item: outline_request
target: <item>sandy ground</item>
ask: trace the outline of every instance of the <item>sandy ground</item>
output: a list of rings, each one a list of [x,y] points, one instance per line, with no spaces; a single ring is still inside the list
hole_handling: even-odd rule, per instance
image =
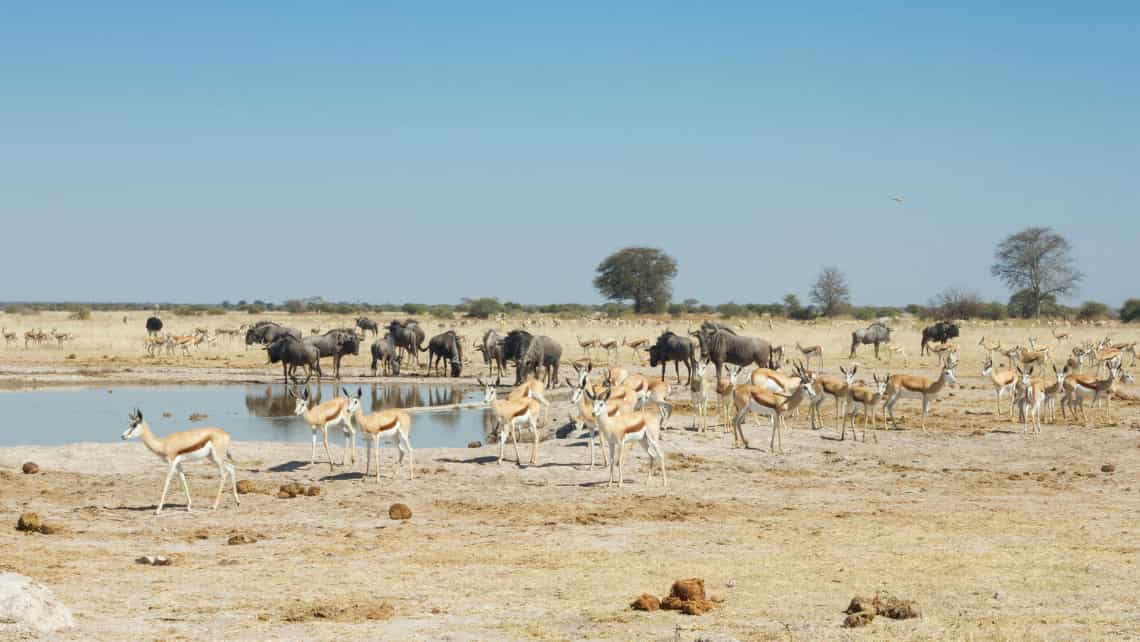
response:
[[[1113,403],[1114,421],[1092,426],[1046,425],[1042,438],[1023,438],[1019,427],[993,415],[993,395],[979,375],[978,337],[1022,343],[1027,334],[1049,338],[1047,327],[964,328],[960,384],[935,404],[927,435],[917,431],[917,401],[900,401],[904,429],[876,433],[878,441],[837,441],[834,429],[807,430],[804,417],[792,419],[783,456],[767,452],[768,430],[747,427],[753,450],[732,449],[728,435],[674,429],[666,435],[669,486],[650,479],[641,451],[628,461],[626,488],[607,488],[605,471],[589,468],[585,441],[576,436],[542,443],[538,466],[495,465],[495,449],[417,449],[415,480],[361,481],[362,460],[349,467],[308,466],[306,444],[236,443],[240,476],[266,492],[243,495],[240,508],[227,496],[218,512],[208,510],[218,483],[212,468],[197,463],[188,469],[196,510],[188,514],[176,481],[167,512],[153,516],[165,469],[139,442],[0,449],[0,522],[14,525],[21,511],[34,510],[61,532],[38,536],[0,528],[1,569],[27,574],[47,586],[75,612],[77,627],[63,639],[220,639],[686,640],[703,633],[752,639],[1135,639],[1140,637],[1140,599],[1136,592],[1140,506],[1140,405],[1122,398]],[[120,330],[119,314],[81,323],[45,316],[0,318],[11,327],[58,326],[79,335],[72,345],[0,352],[0,379],[7,388],[105,383],[268,380],[279,372],[265,367],[263,353],[223,343],[184,359],[141,357],[142,316]],[[642,592],[665,595],[673,579],[703,577],[717,607],[705,616],[634,612],[627,605]],[[852,322],[831,327],[752,323],[749,332],[789,345],[821,343],[827,372],[843,363]],[[863,629],[841,629],[842,611],[852,596],[883,590],[916,601],[924,617],[900,622],[879,618]],[[538,330],[556,336],[576,359],[574,336],[652,337],[663,327],[563,326]],[[933,374],[935,359],[917,357],[917,333],[900,323],[896,336],[912,358],[909,372]],[[277,498],[277,487],[293,481],[320,486],[318,497]],[[1116,340],[1131,339],[1126,328],[1073,328],[1076,340],[1111,333]],[[388,519],[391,502],[405,502],[415,514],[407,523]],[[175,561],[168,568],[135,565],[139,555],[168,555]],[[860,375],[889,370],[862,350]],[[347,363],[353,377],[368,369],[363,355]],[[31,459],[42,473],[23,476],[18,466]],[[234,534],[250,535],[257,543],[228,545]],[[234,315],[209,323],[235,326],[244,318]],[[394,454],[384,450],[383,471],[390,476]],[[671,424],[680,429],[692,421],[682,411]],[[565,418],[566,402],[559,402],[552,416]]]

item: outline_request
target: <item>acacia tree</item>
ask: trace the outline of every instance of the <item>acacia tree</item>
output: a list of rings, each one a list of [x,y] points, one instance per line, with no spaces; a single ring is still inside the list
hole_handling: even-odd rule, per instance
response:
[[[647,247],[626,247],[610,255],[597,266],[593,284],[607,300],[616,301],[632,300],[635,313],[664,312],[669,302],[672,294],[672,280],[677,272],[677,262],[659,249]]]
[[[1038,318],[1047,298],[1075,294],[1084,275],[1075,268],[1071,254],[1071,242],[1050,228],[1030,227],[1008,237],[998,244],[995,253],[995,262],[991,267],[991,273],[1024,298],[1025,308]]]
[[[823,268],[809,294],[811,301],[820,306],[822,314],[826,316],[832,316],[840,312],[845,307],[849,305],[850,299],[850,293],[846,278],[838,268],[833,266]]]

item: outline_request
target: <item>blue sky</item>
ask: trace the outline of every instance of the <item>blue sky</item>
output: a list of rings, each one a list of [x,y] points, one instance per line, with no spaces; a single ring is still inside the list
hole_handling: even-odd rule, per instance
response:
[[[710,302],[770,302],[791,291],[804,296],[820,265],[835,264],[847,272],[857,304],[923,303],[948,284],[1004,300],[1008,295],[987,271],[997,239],[1028,225],[1051,226],[1072,238],[1087,281],[1075,300],[1098,299],[1114,305],[1135,294],[1133,254],[1140,238],[1136,204],[1140,195],[1140,6],[1135,3],[963,3],[927,10],[906,2],[804,3],[782,8],[755,3],[316,3],[192,3],[104,3],[8,3],[0,8],[0,189],[2,300],[168,300],[194,302],[321,295],[330,300],[453,302],[464,296],[492,296],[524,302],[597,301],[592,270],[607,253],[631,243],[660,246],[679,260],[674,296]]]

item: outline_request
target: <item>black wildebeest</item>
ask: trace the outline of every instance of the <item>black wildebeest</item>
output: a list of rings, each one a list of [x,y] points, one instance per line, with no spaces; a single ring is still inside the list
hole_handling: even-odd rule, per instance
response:
[[[388,330],[398,348],[404,350],[417,368],[419,366],[418,353],[428,349],[423,344],[426,337],[424,332],[415,319],[409,319],[405,321],[394,320],[389,323]]]
[[[529,375],[533,373],[536,378],[540,378],[539,368],[545,368],[545,383],[548,389],[556,388],[558,384],[558,372],[563,348],[554,340],[546,335],[531,337],[517,362],[517,386],[526,380]]]
[[[292,328],[288,328],[271,321],[259,321],[247,330],[245,340],[246,346],[257,344],[267,345],[275,341],[283,335],[288,335],[300,340],[303,336],[300,330]]]
[[[359,355],[360,340],[353,330],[348,328],[331,329],[322,335],[304,337],[304,342],[317,348],[320,358],[330,357],[334,358],[334,378],[339,379],[339,371],[341,360],[345,355]]]
[[[393,339],[391,334],[387,334],[371,344],[371,353],[372,357],[371,368],[373,376],[377,375],[378,366],[382,366],[384,376],[399,375],[401,359],[400,352]]]
[[[306,385],[311,378],[313,371],[317,373],[319,385],[322,374],[319,363],[320,355],[318,349],[314,346],[306,343],[290,334],[283,334],[274,341],[266,346],[269,363],[282,362],[284,383],[288,385],[290,376],[297,366],[306,367],[307,375],[304,382]]]
[[[504,356],[504,339],[494,329],[489,329],[484,334],[480,344],[475,347],[475,350],[481,352],[485,363],[489,369],[489,374],[494,373],[497,365],[497,370],[496,385],[500,385],[502,373],[506,360]]]
[[[871,324],[866,328],[856,330],[852,332],[852,340],[849,358],[854,358],[856,354],[856,349],[859,344],[869,345],[873,343],[875,352],[875,358],[879,359],[879,350],[880,344],[890,343],[891,328],[881,322],[877,321]]]
[[[926,355],[928,351],[928,344],[931,342],[945,343],[951,339],[959,337],[959,326],[953,323],[946,321],[939,321],[934,324],[923,328],[920,349],[920,355]]]
[[[711,322],[704,322],[697,332],[689,332],[699,340],[701,358],[712,362],[715,366],[717,379],[719,382],[723,367],[726,363],[743,367],[752,364],[766,368],[772,367],[772,353],[770,344],[763,339],[739,336],[727,326]]]
[[[370,330],[374,335],[378,335],[378,326],[376,322],[368,318],[363,316],[356,319],[355,322],[356,326],[361,329],[366,339]]]
[[[156,316],[151,316],[146,321],[146,328],[149,335],[153,336],[158,334],[163,329],[163,323],[161,319]]]
[[[661,379],[665,380],[666,365],[670,361],[674,362],[677,381],[681,381],[679,374],[679,364],[684,363],[687,368],[689,380],[691,380],[696,364],[695,348],[691,339],[676,334],[668,330],[659,336],[655,344],[647,348],[651,367],[656,367],[659,363],[662,368]]]
[[[460,377],[462,362],[462,353],[461,342],[453,329],[431,337],[428,346],[428,372],[435,366],[438,372],[438,365],[445,362],[451,377]]]

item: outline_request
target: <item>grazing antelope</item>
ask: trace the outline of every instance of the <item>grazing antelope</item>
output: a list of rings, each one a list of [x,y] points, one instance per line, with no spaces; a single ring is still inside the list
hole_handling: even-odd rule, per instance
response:
[[[169,466],[161,497],[155,512],[158,516],[163,508],[172,476],[177,472],[183,485],[187,501],[187,511],[191,512],[191,496],[182,465],[184,461],[207,459],[218,466],[220,478],[218,490],[212,510],[217,510],[228,473],[231,481],[235,503],[240,504],[236,488],[236,476],[232,456],[229,452],[230,435],[220,428],[214,427],[198,428],[174,433],[161,437],[153,435],[139,408],[129,414],[129,428],[120,436],[124,441],[137,436],[149,450],[167,462]]]
[[[892,364],[891,363],[893,356],[897,354],[903,359],[904,367],[909,367],[909,358],[905,350],[901,345],[891,344],[887,344],[885,347],[887,351],[886,365]]]
[[[393,468],[393,480],[397,477],[399,468],[407,454],[408,461],[408,479],[414,479],[414,456],[409,437],[411,425],[410,415],[402,409],[396,408],[378,411],[364,416],[358,401],[354,414],[356,423],[367,443],[365,480],[369,473],[374,450],[377,468],[376,479],[380,482],[380,439],[392,442],[398,449],[399,456]],[[362,397],[362,389],[358,387],[357,400]]]
[[[812,356],[818,360],[820,369],[823,370],[823,351],[821,345],[801,346],[797,340],[796,347],[801,353],[806,361],[806,366],[810,369]]]
[[[606,407],[612,392],[607,390],[600,396],[595,396],[587,392],[599,430],[609,449],[609,473],[608,487],[613,485],[615,463],[617,468],[618,488],[622,487],[624,480],[623,468],[624,464],[625,444],[635,442],[642,444],[650,458],[650,476],[653,476],[653,462],[659,463],[663,487],[667,485],[665,466],[665,458],[659,446],[660,432],[659,417],[657,413],[637,411],[627,413],[619,412],[611,415]]]
[[[891,424],[897,427],[897,421],[893,413],[893,407],[901,397],[913,397],[920,398],[922,403],[921,429],[925,432],[927,427],[925,423],[930,403],[945,387],[949,383],[957,383],[954,371],[958,362],[952,357],[940,364],[940,376],[934,382],[925,377],[910,375],[894,375],[889,377],[885,393],[887,398],[885,406]]]
[[[575,336],[579,345],[583,350],[586,355],[587,359],[592,359],[591,350],[599,347],[599,341],[596,337],[585,340],[583,340],[580,336],[576,335]]]
[[[351,462],[355,464],[355,432],[352,422],[352,415],[359,406],[359,397],[351,397],[343,387],[341,390],[344,396],[331,399],[309,408],[309,392],[307,386],[301,397],[297,397],[292,388],[288,389],[289,395],[296,399],[294,414],[302,417],[310,427],[312,432],[312,445],[310,465],[315,465],[315,460],[317,441],[317,430],[321,431],[330,469],[332,472],[334,465],[328,441],[328,431],[331,426],[340,422],[345,439],[345,452],[340,465],[345,465],[351,445]]]
[[[1062,400],[1062,414],[1064,414],[1064,407],[1068,406],[1075,419],[1078,406],[1087,426],[1089,426],[1089,417],[1085,411],[1083,402],[1085,397],[1092,397],[1094,406],[1103,393],[1106,399],[1105,419],[1111,423],[1111,398],[1115,390],[1117,381],[1123,379],[1132,380],[1131,376],[1122,372],[1117,362],[1113,362],[1109,366],[1107,378],[1097,380],[1094,375],[1080,374],[1068,374],[1064,380],[1064,396]]]
[[[694,430],[698,430],[697,424],[700,422],[699,432],[704,433],[708,428],[709,422],[708,418],[709,402],[713,391],[706,385],[704,379],[710,363],[707,359],[697,364],[696,370],[690,380],[690,394],[691,404],[694,410],[693,423]]]
[[[750,384],[736,386],[732,394],[736,413],[733,419],[734,448],[742,444],[745,449],[750,448],[743,434],[743,424],[749,413],[755,412],[769,415],[771,419],[772,431],[770,443],[770,453],[783,453],[781,428],[784,424],[784,415],[806,396],[811,397],[815,394],[814,375],[797,367],[797,374],[802,382],[791,394],[787,395],[769,390],[766,386]]]
[[[1019,379],[1018,384],[1019,391],[1018,402],[1020,406],[1023,425],[1023,434],[1028,433],[1030,424],[1032,423],[1034,436],[1041,434],[1041,425],[1040,416],[1045,396],[1045,385],[1041,380],[1032,377],[1034,368],[1030,367],[1027,371],[1018,368]]]
[[[995,409],[998,416],[1002,416],[1001,407],[1001,398],[1004,393],[1009,395],[1010,399],[1010,405],[1009,414],[1012,416],[1017,378],[1013,371],[1005,369],[995,370],[993,366],[992,359],[987,358],[981,371],[981,375],[988,378],[995,391],[996,396],[995,403]]]
[[[537,460],[538,436],[537,417],[541,412],[539,402],[530,397],[522,397],[517,399],[497,400],[495,387],[483,383],[478,377],[477,381],[485,390],[484,404],[490,406],[495,418],[495,429],[499,436],[500,450],[497,464],[501,464],[504,459],[506,436],[509,431],[516,454],[516,460],[521,466],[521,456],[519,452],[517,438],[517,425],[522,424],[529,425],[534,437],[532,452],[530,463],[535,464]]]
[[[532,399],[542,404],[542,418],[536,417],[536,420],[541,420],[544,426],[549,419],[549,413],[550,403],[544,395],[546,388],[545,383],[538,378],[529,377],[526,381],[512,389],[507,396],[507,400],[513,401],[523,399]]]
[[[877,432],[876,417],[878,409],[885,397],[887,383],[890,377],[889,373],[881,380],[873,373],[873,388],[849,385],[846,405],[849,410],[845,414],[843,430],[841,432],[841,440],[844,440],[847,421],[849,417],[854,439],[856,426],[855,419],[856,415],[855,404],[860,404],[863,409],[864,422],[863,431],[863,439],[865,443],[865,435],[869,416],[872,430]],[[873,433],[874,440],[877,444],[877,434]]]

